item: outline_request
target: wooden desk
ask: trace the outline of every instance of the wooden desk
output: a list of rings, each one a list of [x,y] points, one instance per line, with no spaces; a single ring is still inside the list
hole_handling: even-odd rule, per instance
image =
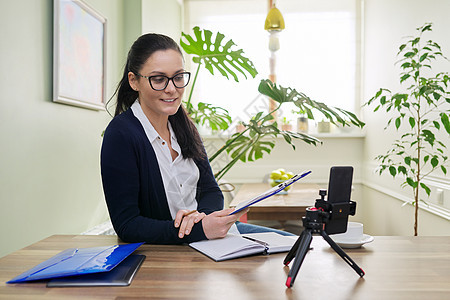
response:
[[[0,259],[0,299],[185,299],[334,299],[397,299],[446,299],[450,294],[450,237],[375,237],[374,241],[359,249],[351,249],[345,250],[359,266],[367,273],[362,279],[331,249],[321,237],[315,236],[312,243],[314,249],[308,252],[292,289],[286,289],[285,284],[288,269],[282,262],[286,254],[261,255],[220,262],[215,262],[187,246],[143,245],[135,252],[148,256],[129,287],[63,288],[47,288],[44,282],[5,285],[5,282],[10,279],[65,249],[75,247],[79,248],[112,245],[119,243],[116,236],[52,236]]]
[[[295,183],[287,194],[281,195],[277,194],[254,205],[251,208],[247,215],[247,220],[275,220],[279,221],[283,224],[286,220],[297,220],[301,222],[301,218],[305,215],[306,208],[314,206],[315,201],[319,196],[319,186],[315,184]],[[268,183],[249,183],[243,185],[239,190],[230,204],[230,207],[234,207],[241,202],[248,200],[256,196],[269,189],[270,187]]]

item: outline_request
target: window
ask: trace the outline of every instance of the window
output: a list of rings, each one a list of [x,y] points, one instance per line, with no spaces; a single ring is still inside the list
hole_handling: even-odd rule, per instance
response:
[[[359,60],[358,21],[358,0],[280,0],[275,3],[285,19],[286,29],[280,33],[280,49],[276,53],[276,69],[277,83],[285,87],[290,87],[304,93],[313,99],[322,102],[358,113],[359,102],[356,97],[359,93],[359,80],[358,76]],[[228,109],[234,119],[248,120],[248,116],[254,113],[254,109],[260,110],[266,101],[257,91],[260,80],[269,78],[269,65],[268,32],[264,30],[264,22],[267,14],[268,0],[186,0],[185,5],[185,32],[191,33],[194,26],[225,34],[227,39],[232,39],[238,47],[244,50],[245,56],[252,60],[259,73],[255,79],[246,80],[243,76],[238,84],[233,79],[229,80],[220,76],[212,76],[205,69],[200,72],[193,100],[211,103]],[[280,113],[290,119],[295,119],[289,108]]]

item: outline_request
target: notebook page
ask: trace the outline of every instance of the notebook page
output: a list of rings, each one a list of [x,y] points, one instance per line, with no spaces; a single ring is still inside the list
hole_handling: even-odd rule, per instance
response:
[[[219,239],[207,240],[191,243],[190,242],[189,246],[217,261],[240,257],[264,252],[265,248],[263,245],[253,242],[249,240],[245,239],[238,235],[234,235],[229,234],[225,238]]]

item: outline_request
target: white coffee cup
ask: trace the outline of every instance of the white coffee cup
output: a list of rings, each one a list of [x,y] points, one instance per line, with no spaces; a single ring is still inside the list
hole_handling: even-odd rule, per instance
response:
[[[350,243],[353,242],[360,242],[363,238],[363,225],[362,223],[354,222],[348,222],[347,229],[346,233],[336,234],[332,235],[333,239],[337,240],[337,241]]]

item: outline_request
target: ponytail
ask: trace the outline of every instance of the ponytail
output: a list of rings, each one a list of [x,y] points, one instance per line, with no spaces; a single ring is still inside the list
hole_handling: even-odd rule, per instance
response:
[[[177,140],[182,150],[183,157],[188,158],[198,159],[199,160],[206,159],[207,157],[201,138],[195,125],[191,119],[182,105],[181,105],[178,110],[173,116],[169,116],[169,120],[172,126],[172,128],[177,138]]]

